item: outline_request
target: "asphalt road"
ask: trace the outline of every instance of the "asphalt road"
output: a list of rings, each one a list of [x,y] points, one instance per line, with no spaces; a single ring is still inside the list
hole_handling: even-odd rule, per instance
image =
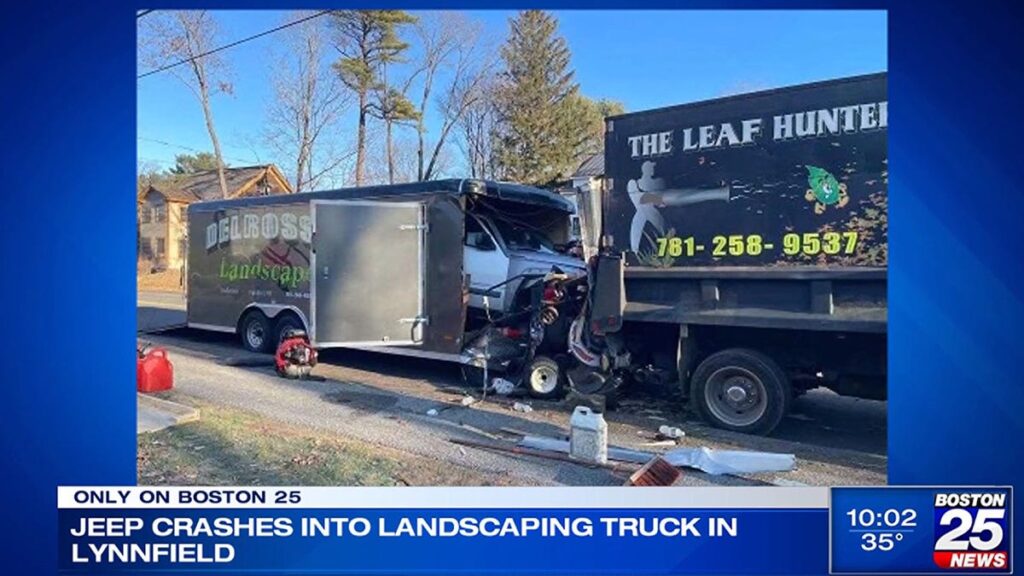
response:
[[[186,395],[258,413],[287,422],[332,431],[354,439],[436,459],[440,465],[467,466],[485,474],[503,475],[525,485],[621,485],[624,475],[558,461],[493,452],[451,444],[449,437],[488,442],[512,429],[538,435],[560,437],[567,434],[570,406],[521,398],[535,409],[529,415],[511,410],[512,399],[494,397],[465,408],[461,403],[464,393],[479,397],[479,391],[465,387],[457,365],[354,350],[326,350],[314,373],[323,381],[289,381],[275,377],[268,357],[246,353],[232,336],[178,328],[141,336],[169,348],[175,366],[176,390]],[[690,416],[673,391],[661,388],[628,390],[619,409],[608,413],[610,444],[655,452],[665,451],[667,447],[650,445],[658,427],[665,424],[681,427],[687,435],[682,445],[792,453],[797,455],[797,469],[786,473],[754,475],[748,478],[713,476],[687,470],[683,482],[691,485],[758,485],[763,483],[826,485],[884,484],[886,480],[886,403],[837,396],[818,389],[797,400],[794,411],[769,439],[711,429]],[[184,323],[184,302],[179,294],[146,292],[138,296],[139,331],[149,331]],[[438,410],[437,416],[427,416],[429,410]]]

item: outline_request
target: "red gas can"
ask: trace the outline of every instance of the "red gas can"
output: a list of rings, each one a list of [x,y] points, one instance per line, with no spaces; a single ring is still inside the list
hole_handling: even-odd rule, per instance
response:
[[[159,348],[151,348],[147,346],[138,349],[137,372],[137,392],[156,392],[168,390],[173,387],[173,366],[167,357],[166,349]]]

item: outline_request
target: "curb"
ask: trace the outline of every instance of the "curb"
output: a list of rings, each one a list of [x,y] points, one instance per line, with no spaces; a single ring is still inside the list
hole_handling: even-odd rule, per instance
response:
[[[139,393],[137,393],[137,401],[139,405],[144,405],[152,409],[161,411],[170,415],[174,420],[174,425],[197,421],[201,418],[199,409],[187,406],[174,402]]]

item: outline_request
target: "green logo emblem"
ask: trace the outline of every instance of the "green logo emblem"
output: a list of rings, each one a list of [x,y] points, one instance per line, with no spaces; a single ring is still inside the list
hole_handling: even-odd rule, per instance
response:
[[[816,166],[806,165],[808,172],[808,183],[810,187],[806,192],[805,199],[815,204],[814,210],[816,214],[823,214],[827,206],[834,205],[838,208],[844,207],[849,201],[846,184],[838,182],[836,178],[831,173],[824,169]]]

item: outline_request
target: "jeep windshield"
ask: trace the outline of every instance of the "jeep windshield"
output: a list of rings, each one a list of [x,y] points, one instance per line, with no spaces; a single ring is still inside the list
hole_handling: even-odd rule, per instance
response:
[[[553,243],[540,231],[504,219],[492,218],[491,221],[510,250],[528,250],[554,254],[557,253]]]

